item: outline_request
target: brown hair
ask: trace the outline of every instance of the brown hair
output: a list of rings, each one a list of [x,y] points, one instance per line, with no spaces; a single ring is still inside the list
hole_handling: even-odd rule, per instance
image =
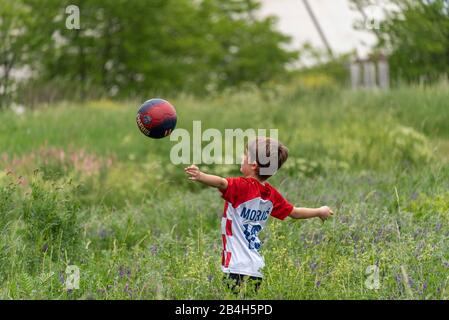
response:
[[[257,176],[263,181],[266,180],[276,173],[286,161],[288,157],[288,148],[278,141],[277,140],[265,137],[256,137],[248,142],[246,149],[246,155],[248,156],[248,160],[254,161],[255,160],[258,166]],[[260,168],[267,169],[265,173],[261,174]]]

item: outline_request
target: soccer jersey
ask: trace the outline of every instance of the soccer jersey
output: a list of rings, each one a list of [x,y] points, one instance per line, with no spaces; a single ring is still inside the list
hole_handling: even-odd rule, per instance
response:
[[[249,178],[240,177],[236,178],[227,178],[228,184],[227,189],[221,192],[225,201],[223,217],[221,223],[223,248],[222,253],[222,268],[223,272],[240,274],[258,277],[262,277],[261,269],[264,267],[264,260],[259,251],[261,247],[261,243],[258,236],[260,232],[265,226],[269,216],[283,220],[293,211],[293,205],[288,202],[276,189],[266,182],[262,184],[254,178]]]

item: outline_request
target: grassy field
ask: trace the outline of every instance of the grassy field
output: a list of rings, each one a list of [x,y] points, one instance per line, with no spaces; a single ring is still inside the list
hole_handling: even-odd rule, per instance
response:
[[[244,298],[275,299],[449,299],[449,89],[443,86],[431,88],[401,88],[386,93],[324,91],[316,93],[296,90],[262,96],[258,92],[234,93],[203,100],[186,97],[170,98],[178,111],[178,128],[192,129],[192,120],[201,120],[204,128],[278,128],[280,140],[290,148],[290,159],[271,181],[292,203],[303,206],[329,205],[337,211],[335,217],[323,224],[319,220],[299,221],[270,221],[261,236],[266,263],[264,282],[258,294],[244,293]],[[152,140],[142,136],[135,123],[135,113],[141,102],[94,101],[82,104],[64,104],[39,108],[22,114],[0,111],[0,299],[235,299],[223,286],[220,268],[220,219],[223,203],[217,192],[189,182],[184,176],[183,166],[170,164],[169,153],[174,143],[168,139]],[[66,290],[67,265],[77,265],[80,271],[79,289]],[[208,172],[229,176],[238,175],[239,166],[199,166]],[[365,271],[372,265],[379,266],[380,288],[371,290],[366,284],[371,278]]]

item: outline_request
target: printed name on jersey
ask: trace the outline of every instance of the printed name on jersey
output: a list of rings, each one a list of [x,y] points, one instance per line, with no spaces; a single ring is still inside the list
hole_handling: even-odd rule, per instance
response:
[[[241,212],[240,215],[243,219],[247,219],[253,221],[263,221],[267,220],[270,214],[271,210],[271,207],[270,209],[265,211],[259,210],[252,210],[251,208],[243,207]]]

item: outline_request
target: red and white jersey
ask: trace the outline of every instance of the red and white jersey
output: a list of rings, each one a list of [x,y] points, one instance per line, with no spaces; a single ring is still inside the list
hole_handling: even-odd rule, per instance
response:
[[[293,211],[293,205],[283,198],[281,194],[274,188],[266,182],[262,184],[254,178],[236,177],[238,178],[227,178],[228,186],[226,190],[222,191],[222,197],[225,199],[224,212],[221,225],[223,246],[222,257],[222,270],[226,273],[234,273],[258,277],[262,277],[261,268],[264,268],[264,260],[259,251],[261,247],[261,243],[258,237],[259,232],[264,228],[270,215],[276,218],[283,220]]]

